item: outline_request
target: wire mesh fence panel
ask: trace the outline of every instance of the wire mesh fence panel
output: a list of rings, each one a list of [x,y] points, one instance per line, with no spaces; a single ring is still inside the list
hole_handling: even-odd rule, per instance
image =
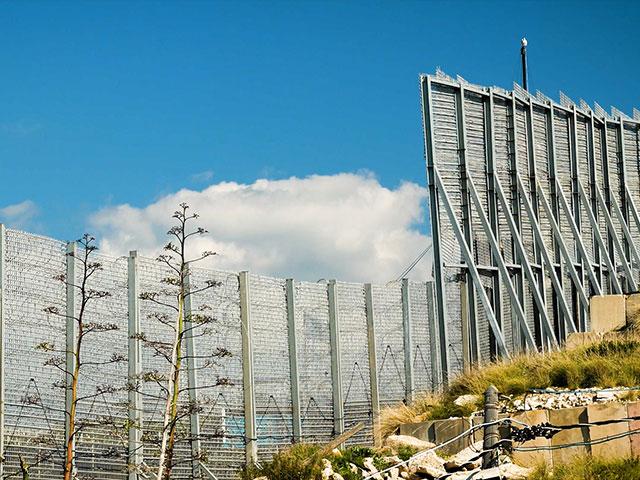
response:
[[[290,371],[288,343],[287,306],[285,291],[285,284],[283,280],[262,276],[250,275],[251,318],[253,354],[254,386],[258,448],[258,456],[261,461],[268,459],[281,448],[292,443],[293,436]]]
[[[63,283],[53,278],[66,272],[65,244],[54,240],[7,229],[6,233],[4,302],[5,392],[5,474],[18,473],[20,454],[32,465],[31,478],[54,478],[62,475],[65,416],[64,374],[61,370],[45,364],[49,359],[61,355],[36,346],[52,345],[57,349],[65,349],[65,320],[59,316],[45,313],[44,309],[51,306],[65,311],[65,288]]]
[[[195,339],[196,371],[198,390],[200,441],[205,464],[219,480],[236,479],[236,473],[245,462],[245,442],[242,357],[242,337],[240,315],[240,303],[238,274],[194,268],[191,275],[191,288],[195,291],[201,289],[209,279],[219,283],[216,287],[195,294],[192,299],[194,311],[205,312],[213,317],[213,323],[205,327],[209,332],[198,332]]]
[[[302,435],[303,441],[312,442],[321,442],[330,440],[333,436],[334,430],[333,394],[331,372],[331,348],[330,344],[328,300],[326,283],[295,282],[296,309],[295,313],[296,325],[296,336],[298,348],[298,362]]]
[[[81,365],[78,381],[78,407],[77,420],[80,424],[76,445],[76,462],[80,478],[121,479],[126,478],[127,470],[128,432],[126,428],[127,408],[127,352],[128,334],[127,259],[93,254],[89,261],[102,263],[102,269],[93,274],[86,284],[89,289],[109,293],[106,297],[87,301],[83,317],[85,328],[81,349]],[[76,283],[81,283],[83,263],[78,261]],[[76,256],[81,257],[84,251],[79,250]]]
[[[413,281],[409,283],[410,301],[411,328],[412,350],[411,356],[413,369],[415,393],[432,391],[434,385],[433,370],[432,362],[437,361],[437,357],[433,359],[431,355],[432,342],[436,342],[436,338],[431,338],[429,323],[429,306],[427,296],[427,284]]]
[[[338,317],[340,342],[340,349],[344,420],[345,429],[349,430],[359,422],[363,422],[367,427],[349,440],[348,444],[371,444],[373,440],[372,432],[373,418],[368,357],[369,353],[367,338],[367,323],[365,305],[364,288],[362,284],[343,283],[339,282],[337,286]]]
[[[404,401],[406,394],[402,303],[401,282],[391,282],[384,286],[372,286],[372,293],[376,339],[376,345],[378,376],[378,381],[381,386],[380,393],[380,405],[391,405]]]

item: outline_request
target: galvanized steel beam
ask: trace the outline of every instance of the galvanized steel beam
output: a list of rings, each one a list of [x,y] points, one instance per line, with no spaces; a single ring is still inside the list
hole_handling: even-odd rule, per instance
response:
[[[472,255],[475,259],[473,236],[473,230],[471,222],[471,209],[469,199],[468,187],[466,182],[468,169],[466,154],[467,146],[467,142],[465,129],[466,121],[464,103],[465,94],[463,85],[456,90],[456,116],[458,135],[458,152],[460,163],[462,170],[461,174],[462,180],[462,226],[466,241]],[[480,358],[479,333],[477,324],[476,305],[476,297],[474,284],[470,279],[469,273],[467,271],[466,290],[466,316],[462,319],[468,326],[469,340],[468,338],[469,358],[471,364],[479,362]]]
[[[298,361],[296,327],[295,306],[296,304],[294,279],[286,279],[286,286],[287,317],[288,335],[289,362],[290,370],[291,395],[292,403],[292,414],[293,436],[294,442],[299,443],[302,439],[302,431],[300,401]]]
[[[481,202],[472,179],[468,179],[469,190],[484,232],[489,242],[492,251],[492,255],[499,269],[500,273],[504,277],[504,282],[511,300],[516,310],[516,315],[519,321],[519,326],[525,334],[526,343],[531,351],[536,351],[537,347],[533,336],[526,322],[526,316],[518,298],[518,295],[510,279],[509,273],[505,264],[502,258],[498,243],[490,227],[489,222],[484,213]]]
[[[599,226],[593,212],[590,208],[585,208],[598,245],[604,254],[605,262],[609,271],[614,273],[611,277],[614,292],[620,294],[624,293],[615,273],[616,268],[610,258],[609,253],[599,229]],[[580,193],[583,200],[586,204],[588,199],[586,195],[586,192],[581,182],[579,182]]]
[[[589,306],[589,301],[585,293],[579,276],[576,270],[572,259],[562,238],[562,233],[554,217],[552,216],[551,207],[540,185],[538,185],[539,198],[544,209],[549,219],[553,232],[554,242],[559,249],[574,285],[579,299],[584,309],[588,312]]]
[[[447,341],[448,337],[444,281],[443,274],[444,265],[441,255],[441,248],[440,241],[441,235],[440,222],[439,199],[435,176],[434,152],[432,135],[433,131],[431,86],[431,78],[423,75],[420,80],[422,109],[423,115],[425,154],[429,192],[430,215],[432,231],[433,252],[434,258],[433,262],[435,293],[434,299],[437,313],[438,336],[441,366],[440,370],[442,377],[441,381],[444,386],[448,383],[449,375],[449,354]]]
[[[340,334],[338,308],[337,285],[335,280],[328,281],[328,295],[329,323],[331,350],[331,368],[332,380],[333,402],[334,434],[337,435],[344,433],[344,406],[342,388],[341,363],[340,340]]]
[[[377,371],[377,352],[374,310],[372,290],[372,285],[368,283],[364,285],[365,305],[367,328],[368,362],[371,399],[371,404],[373,420],[374,437],[375,445],[379,446],[382,442],[380,427],[380,408],[379,385]]]
[[[560,200],[560,204],[565,213],[565,217],[569,222],[570,227],[573,233],[579,252],[583,259],[586,259],[586,262],[583,262],[583,269],[585,266],[592,287],[596,295],[601,295],[602,291],[597,278],[591,264],[582,239],[580,230],[576,224],[575,220],[562,191],[560,184],[556,181],[556,188],[558,192],[558,197]]]
[[[518,186],[522,193],[522,197],[524,206],[534,233],[536,243],[539,245],[539,251],[542,256],[547,272],[549,273],[559,306],[568,323],[570,333],[576,332],[576,327],[566,301],[560,280],[557,276],[555,269],[555,265],[550,256],[546,248],[540,227],[532,206],[525,194],[525,187],[523,182],[518,174]]]
[[[254,387],[253,358],[252,323],[251,317],[250,282],[249,272],[244,271],[239,273],[240,307],[241,321],[242,343],[243,386],[244,400],[245,438],[245,448],[246,464],[253,465],[257,463],[257,432]]]
[[[128,377],[129,386],[128,391],[128,418],[129,422],[128,437],[128,448],[129,480],[138,480],[140,468],[144,461],[144,457],[142,437],[143,433],[143,412],[142,395],[140,391],[140,386],[142,371],[142,365],[140,343],[140,332],[139,281],[137,267],[137,251],[130,251],[128,259]]]
[[[518,234],[514,218],[508,208],[507,200],[499,180],[496,178],[496,188],[498,193],[498,197],[503,206],[509,228],[512,234],[519,258],[523,267],[524,273],[530,284],[534,300],[538,308],[540,316],[543,318],[542,326],[546,331],[549,338],[553,346],[557,346],[558,342],[547,314],[544,300],[541,296],[537,279],[528,260],[524,246]],[[517,187],[517,173],[516,175],[516,189]]]
[[[472,280],[475,284],[481,301],[487,314],[491,328],[496,338],[497,344],[500,352],[504,357],[509,358],[510,356],[504,337],[495,317],[490,301],[482,284],[481,279],[470,251],[467,247],[463,232],[458,224],[447,194],[437,169],[433,170],[438,191],[442,198],[444,206],[448,215],[456,237],[460,245],[462,253],[467,264],[467,267],[471,274]]]

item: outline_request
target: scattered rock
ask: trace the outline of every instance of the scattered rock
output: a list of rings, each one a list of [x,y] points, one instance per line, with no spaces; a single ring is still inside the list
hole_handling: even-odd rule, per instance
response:
[[[420,451],[427,450],[431,448],[435,447],[435,444],[411,436],[405,435],[390,435],[386,440],[386,445],[394,449],[396,449],[401,446],[406,446],[414,448]]]
[[[444,464],[444,468],[449,472],[455,472],[461,470],[474,470],[480,467],[481,463],[481,458],[479,458],[480,453],[482,450],[482,441],[473,444],[449,458]]]

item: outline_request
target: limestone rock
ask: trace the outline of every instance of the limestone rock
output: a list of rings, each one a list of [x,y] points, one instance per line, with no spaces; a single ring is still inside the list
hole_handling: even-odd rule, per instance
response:
[[[414,448],[420,451],[427,450],[431,448],[435,447],[435,444],[410,436],[406,435],[390,435],[386,440],[386,445],[392,448],[396,449],[401,446],[406,446]]]

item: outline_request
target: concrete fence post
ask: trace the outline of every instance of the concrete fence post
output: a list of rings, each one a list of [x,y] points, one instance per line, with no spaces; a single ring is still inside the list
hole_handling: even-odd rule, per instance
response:
[[[197,353],[194,334],[194,325],[192,321],[193,309],[192,311],[191,278],[191,270],[187,264],[185,275],[185,288],[184,311],[185,325],[187,329],[185,337],[186,343],[187,367],[187,377],[189,397],[189,402],[191,406],[190,417],[190,438],[192,457],[192,472],[193,478],[200,478],[201,475],[199,458],[201,454],[200,419],[198,401],[198,390],[197,367],[196,363]]]
[[[410,295],[410,286],[408,278],[403,278],[401,286],[402,309],[403,323],[404,355],[405,385],[405,403],[409,404],[412,399],[414,391],[413,355],[412,327]]]
[[[484,423],[489,425],[484,425],[483,449],[485,452],[482,459],[482,468],[489,468],[497,466],[497,451],[495,448],[500,439],[499,434],[498,415],[498,390],[494,385],[490,385],[484,393]]]
[[[244,395],[245,439],[245,444],[246,464],[251,465],[257,463],[257,433],[254,388],[252,335],[250,289],[250,276],[248,271],[239,272],[240,305],[242,338],[243,391]]]
[[[372,289],[372,285],[368,283],[364,285],[366,317],[367,322],[368,346],[368,358],[371,399],[371,406],[373,419],[374,441],[376,446],[380,446],[382,442],[380,431],[379,415],[380,411],[379,386],[377,372],[377,350],[374,318],[374,313]]]
[[[337,285],[335,280],[330,280],[328,284],[328,296],[329,318],[331,353],[331,369],[333,388],[334,434],[338,435],[344,433],[344,410],[342,389],[341,372],[340,337],[337,294]]]
[[[66,254],[66,343],[65,368],[66,372],[65,379],[65,445],[72,438],[72,447],[75,451],[75,443],[74,433],[71,429],[70,420],[70,414],[72,407],[73,399],[72,386],[73,378],[76,362],[76,343],[78,332],[78,325],[76,317],[76,264],[77,245],[75,241],[67,243]],[[75,461],[72,468],[75,472]]]
[[[293,439],[296,444],[302,440],[301,424],[301,418],[298,363],[296,329],[295,308],[295,287],[293,279],[286,279],[286,297],[288,330],[288,340],[291,390]]]
[[[141,332],[140,327],[139,284],[137,265],[137,251],[130,251],[128,259],[128,381],[130,385],[128,393],[128,418],[129,422],[128,439],[128,448],[129,480],[138,480],[138,470],[144,459],[142,437],[143,430],[142,397],[139,387],[142,368],[140,342],[138,336]]]

